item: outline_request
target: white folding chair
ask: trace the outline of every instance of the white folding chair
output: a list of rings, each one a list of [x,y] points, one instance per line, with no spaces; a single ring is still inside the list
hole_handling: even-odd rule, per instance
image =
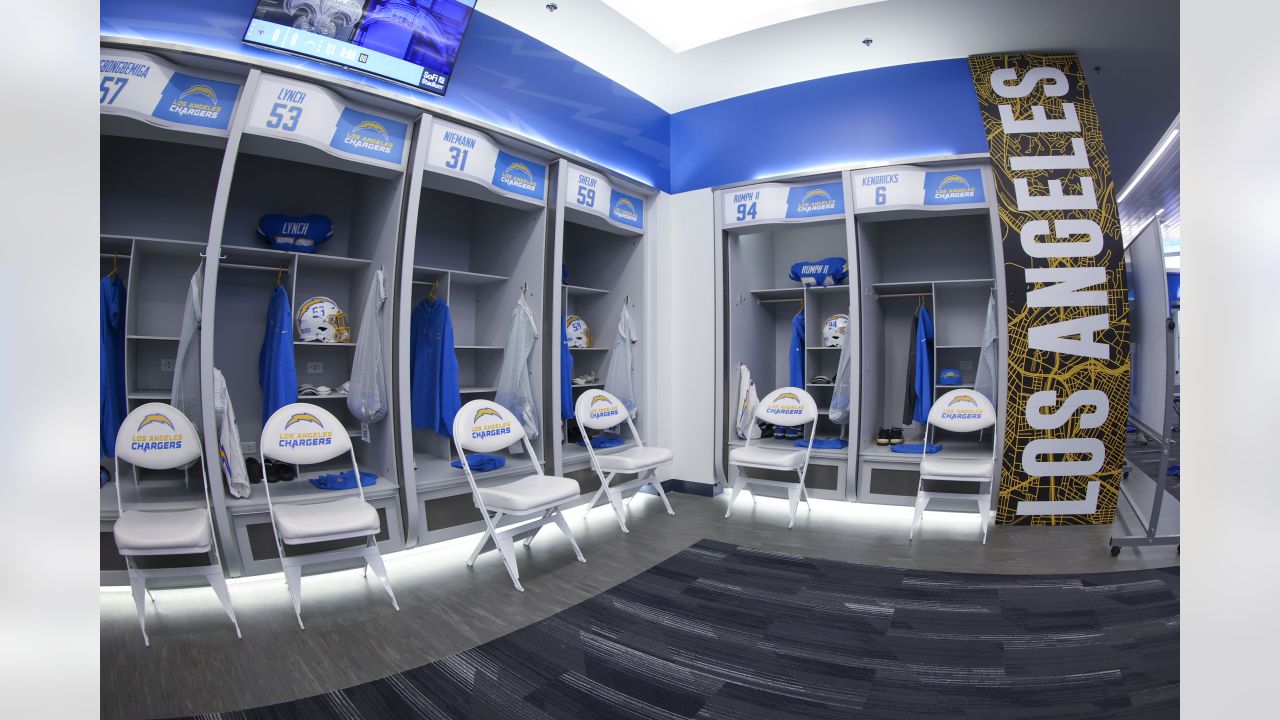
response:
[[[476,504],[484,520],[486,530],[467,562],[470,568],[491,539],[499,553],[516,589],[523,592],[513,547],[513,536],[532,531],[523,543],[527,547],[541,527],[554,522],[565,535],[580,562],[586,563],[569,525],[561,513],[561,507],[576,500],[581,493],[577,481],[566,478],[545,475],[522,425],[507,408],[488,400],[478,399],[463,405],[453,420],[452,435]],[[492,453],[522,441],[536,473],[516,479],[482,487],[478,485],[466,459],[466,451]],[[540,517],[499,528],[499,523],[504,517],[525,518],[536,515]]]
[[[799,482],[748,477],[739,469],[733,483],[733,494],[725,514],[727,518],[741,493],[749,485],[763,485],[783,488],[787,492],[790,509],[789,528],[793,527],[800,499],[811,509],[804,483],[816,430],[817,406],[813,398],[803,389],[792,387],[782,387],[768,394],[757,406],[755,419],[775,425],[793,427],[811,423],[808,442],[804,448],[774,448],[752,444],[749,436],[744,447],[735,448],[730,451],[728,461],[731,466],[780,471],[795,471]]]
[[[188,418],[171,404],[153,402],[140,405],[125,418],[117,434],[115,456],[115,482],[119,515],[113,530],[117,548],[126,561],[132,592],[145,645],[150,646],[145,621],[146,578],[202,575],[206,578],[234,626],[238,639],[241,634],[230,599],[213,533],[208,480],[199,434]],[[120,487],[120,463],[122,459],[136,468],[165,469],[184,468],[194,462],[200,467],[204,493],[204,507],[179,510],[147,510],[143,501],[140,508],[124,509]],[[149,569],[137,567],[135,557],[208,553],[212,562],[205,566]]]
[[[931,407],[926,423],[915,509],[909,539],[913,539],[929,501],[933,499],[964,500],[977,502],[983,526],[983,544],[987,540],[994,477],[996,444],[993,440],[991,457],[962,456],[948,455],[945,450],[932,455],[927,453],[932,431],[936,428],[958,433],[977,432],[993,427],[997,421],[997,414],[991,402],[983,395],[971,389],[956,389],[943,394]],[[962,483],[974,485],[974,492],[959,492],[936,489],[939,481],[955,486]]]
[[[668,449],[644,445],[624,405],[612,394],[602,391],[593,391],[580,394],[575,406],[575,417],[589,454],[594,469],[602,483],[588,506],[588,511],[594,508],[602,494],[608,498],[623,532],[629,533],[624,517],[623,492],[650,485],[661,499],[669,515],[674,513],[660,483],[656,478],[656,470],[672,462],[674,454]],[[626,421],[637,446],[614,454],[596,454],[586,430],[603,430],[615,427]],[[611,486],[612,479],[619,474],[635,474],[637,478]]]
[[[265,490],[277,548],[299,626],[305,629],[300,613],[302,566],[358,557],[365,560],[364,577],[372,569],[391,600],[394,610],[399,608],[378,549],[376,537],[381,530],[381,522],[375,508],[366,501],[358,467],[348,431],[332,413],[316,405],[305,403],[294,403],[277,409],[264,425],[259,446],[263,476],[262,486]],[[348,453],[355,473],[357,494],[335,491],[340,497],[317,501],[273,501],[266,473],[266,458],[299,466],[326,462],[344,453]],[[364,537],[364,544],[332,550],[286,557],[285,545],[300,545]]]

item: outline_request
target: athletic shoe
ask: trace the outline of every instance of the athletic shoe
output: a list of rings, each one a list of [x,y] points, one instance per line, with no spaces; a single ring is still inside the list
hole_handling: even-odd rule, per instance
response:
[[[904,443],[903,430],[901,427],[894,426],[889,431],[889,443],[895,445]]]
[[[882,446],[886,446],[890,444],[890,430],[881,426],[878,430],[876,440],[876,444]]]

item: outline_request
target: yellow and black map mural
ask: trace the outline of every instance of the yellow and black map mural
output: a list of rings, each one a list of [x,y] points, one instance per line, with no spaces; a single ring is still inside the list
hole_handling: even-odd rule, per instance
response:
[[[1043,525],[1112,523],[1121,482],[1130,379],[1130,349],[1128,304],[1115,189],[1097,116],[1076,54],[1017,54],[970,56],[970,65],[988,138],[997,196],[1007,295],[1007,390],[997,521],[1002,524]]]

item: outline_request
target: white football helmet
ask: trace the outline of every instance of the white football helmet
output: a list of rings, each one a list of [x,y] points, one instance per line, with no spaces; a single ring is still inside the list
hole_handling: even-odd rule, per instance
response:
[[[585,321],[581,318],[575,315],[571,315],[566,318],[566,325],[565,325],[568,347],[573,348],[591,348],[592,342],[590,330]]]
[[[350,332],[345,321],[345,315],[334,301],[327,297],[317,295],[302,304],[297,314],[297,330],[299,340],[306,342],[337,343],[350,343]]]
[[[835,314],[825,319],[823,327],[823,346],[840,348],[844,346],[846,336],[848,332],[849,324],[849,317],[845,314]]]

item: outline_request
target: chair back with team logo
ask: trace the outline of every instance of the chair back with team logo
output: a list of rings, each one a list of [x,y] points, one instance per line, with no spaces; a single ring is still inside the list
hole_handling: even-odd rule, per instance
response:
[[[989,399],[972,389],[964,388],[949,391],[941,396],[933,405],[928,416],[928,424],[951,432],[974,432],[994,426],[997,419],[995,410]]]
[[[360,498],[364,499],[363,486],[348,430],[330,411],[316,405],[307,403],[293,403],[280,408],[273,413],[264,426],[261,434],[259,451],[263,458],[262,466],[264,475],[263,484],[270,504],[270,489],[265,477],[267,458],[299,466],[325,462],[345,453],[350,454]]]
[[[757,407],[756,418],[767,423],[780,426],[792,427],[814,422],[818,414],[816,403],[810,394],[802,389],[794,387],[781,387],[771,392],[762,399]]]
[[[203,477],[206,481],[205,494],[208,505],[208,491],[199,433],[189,419],[174,406],[159,402],[150,402],[139,406],[127,415],[117,432],[115,460],[115,478],[118,508],[122,512],[120,461],[123,460],[139,468],[157,470],[184,467],[198,460]]]
[[[578,421],[586,428],[594,430],[603,430],[612,428],[630,420],[630,415],[623,404],[617,397],[603,390],[592,390],[581,394],[575,404],[575,415]]]
[[[464,404],[454,417],[452,429],[455,442],[459,447],[460,455],[462,450],[481,453],[489,453],[504,449],[523,440],[527,440],[523,426],[510,410],[490,400],[478,399]]]

